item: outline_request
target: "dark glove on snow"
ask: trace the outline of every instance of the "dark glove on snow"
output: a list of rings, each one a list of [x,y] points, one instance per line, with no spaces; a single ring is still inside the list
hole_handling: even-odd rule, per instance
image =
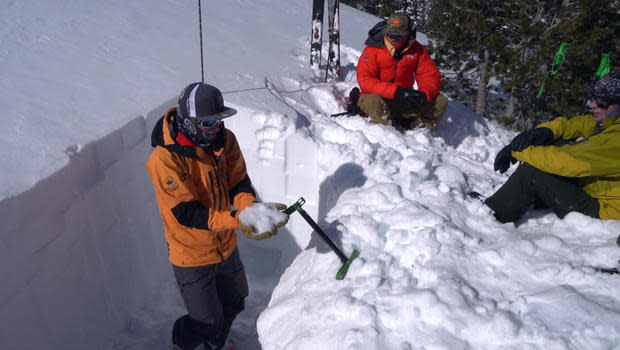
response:
[[[409,113],[414,111],[418,109],[425,103],[426,103],[427,97],[425,93],[421,91],[412,88],[408,89],[398,87],[394,95],[394,99],[401,104],[404,113]]]
[[[357,104],[360,96],[360,91],[358,87],[354,87],[350,92],[349,95],[349,99],[347,107],[347,112],[352,115],[355,115],[360,114],[361,110],[358,106]]]
[[[554,140],[554,136],[553,132],[549,129],[545,127],[539,127],[534,129],[523,132],[514,137],[510,144],[512,151],[521,151],[526,148],[530,146],[534,146],[547,145],[551,144]]]
[[[507,171],[511,164],[515,164],[517,160],[511,155],[511,145],[509,144],[500,150],[496,156],[494,163],[494,170],[499,172],[503,174]]]

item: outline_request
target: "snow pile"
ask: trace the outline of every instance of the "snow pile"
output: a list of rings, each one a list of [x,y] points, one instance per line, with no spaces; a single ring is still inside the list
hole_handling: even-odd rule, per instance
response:
[[[249,232],[246,234],[258,235],[270,232],[276,233],[277,228],[284,225],[288,220],[287,216],[279,210],[283,210],[287,207],[278,203],[261,203],[255,203],[249,206],[239,213],[239,223],[252,228],[253,232]]]
[[[620,222],[595,220],[577,213],[571,213],[562,221],[548,211],[533,211],[517,226],[498,223],[486,206],[466,194],[472,190],[489,194],[507,178],[492,170],[494,156],[514,135],[483,120],[453,101],[434,136],[426,130],[409,131],[404,135],[392,128],[371,124],[359,117],[329,119],[325,115],[335,102],[327,87],[314,87],[304,96],[295,96],[296,107],[311,114],[310,136],[319,146],[319,167],[326,178],[321,187],[319,203],[330,203],[323,211],[322,228],[349,254],[355,249],[361,250],[361,257],[353,262],[345,281],[337,281],[334,277],[341,263],[328,246],[315,237],[309,248],[300,254],[282,277],[258,323],[260,339],[264,349],[455,349],[516,348],[549,349],[613,349],[620,345],[620,304],[617,297],[620,278],[595,272],[589,265],[613,265],[620,257],[614,238],[620,230]],[[339,87],[345,92],[353,86],[343,83]]]

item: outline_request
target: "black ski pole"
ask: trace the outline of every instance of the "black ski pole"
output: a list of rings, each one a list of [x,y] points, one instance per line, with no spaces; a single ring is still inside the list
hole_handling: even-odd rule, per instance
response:
[[[336,274],[336,280],[342,280],[346,276],[349,267],[353,260],[359,256],[359,252],[356,248],[349,259],[333,242],[318,225],[307,213],[301,206],[305,204],[305,200],[302,196],[297,202],[287,208],[283,212],[288,215],[292,214],[294,211],[298,211],[305,220],[314,230],[328,245],[341,261],[343,265]]]
[[[347,111],[345,112],[338,113],[334,114],[331,114],[330,117],[336,117],[344,115],[348,115],[351,113]]]
[[[198,0],[199,17],[199,21],[200,41],[200,49],[201,67],[201,71],[202,83],[204,83],[204,76],[203,57],[203,46],[202,27],[201,4],[201,0]]]

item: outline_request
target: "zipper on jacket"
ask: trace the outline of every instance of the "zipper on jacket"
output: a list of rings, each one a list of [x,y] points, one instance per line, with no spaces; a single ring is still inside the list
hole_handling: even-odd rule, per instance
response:
[[[230,198],[228,198],[228,190],[225,191],[224,185],[224,181],[222,178],[222,173],[220,167],[220,157],[215,157],[215,165],[217,180],[217,184],[220,190],[220,210],[224,210],[224,203],[230,203]],[[228,202],[226,202],[226,199],[228,199]],[[224,198],[221,197],[223,196]]]
[[[214,184],[214,180],[211,172],[209,172],[210,181],[214,199],[214,208],[219,208],[221,211],[223,206],[222,199],[222,188],[220,179],[221,175],[220,176],[219,161],[218,163],[219,158],[212,153],[213,159],[215,164],[214,165],[215,176],[217,181],[217,186],[219,191],[219,195],[220,203],[218,207],[215,193]],[[218,242],[218,246],[215,248],[222,261],[224,261],[224,257],[220,249],[222,245],[222,239],[218,231],[216,235]]]
[[[216,209],[217,209],[217,200],[216,196],[215,189],[213,174],[212,172],[209,172],[209,181],[211,186],[211,190],[213,198],[213,208]]]
[[[401,58],[399,55],[398,57],[394,57],[395,61],[395,69],[392,81],[392,83],[394,83],[396,79],[398,66],[399,62]]]
[[[215,160],[215,178],[217,181],[217,187],[220,193],[220,203],[219,210],[223,210],[224,204],[223,202],[222,204],[222,181],[219,179],[223,176],[220,173],[220,157],[216,156],[212,158]]]

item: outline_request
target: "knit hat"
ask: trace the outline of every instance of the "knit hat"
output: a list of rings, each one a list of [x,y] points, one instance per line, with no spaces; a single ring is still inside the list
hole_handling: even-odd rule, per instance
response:
[[[591,95],[599,99],[607,101],[611,104],[620,104],[620,71],[613,71],[599,79],[593,84],[588,84],[584,85],[584,88],[589,91]]]
[[[609,100],[613,104],[620,103],[620,71],[615,71],[607,74],[597,81],[593,88],[592,92],[595,96]]]
[[[395,13],[390,16],[387,21],[387,25],[385,30],[386,34],[405,35],[409,33],[411,26],[410,28],[409,18],[406,14],[402,13]]]

